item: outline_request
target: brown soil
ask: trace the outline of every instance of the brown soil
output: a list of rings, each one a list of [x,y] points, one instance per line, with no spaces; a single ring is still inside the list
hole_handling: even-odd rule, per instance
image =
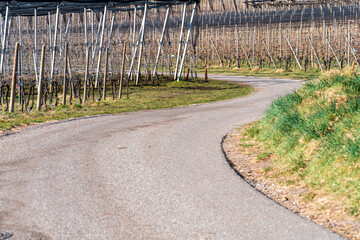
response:
[[[223,144],[223,149],[230,164],[237,173],[244,177],[247,182],[260,191],[283,206],[305,218],[325,227],[347,238],[354,239],[360,239],[360,221],[354,217],[348,215],[344,210],[342,204],[342,199],[336,198],[321,190],[309,189],[304,182],[288,174],[281,174],[281,170],[274,165],[274,156],[265,153],[264,148],[261,144],[250,139],[243,135],[244,128],[231,131],[224,139]]]

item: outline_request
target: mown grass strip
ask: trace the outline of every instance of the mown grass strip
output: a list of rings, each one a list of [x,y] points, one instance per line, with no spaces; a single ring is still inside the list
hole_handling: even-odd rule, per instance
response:
[[[143,110],[150,109],[157,109],[211,102],[241,97],[251,93],[253,90],[251,87],[222,81],[209,81],[205,83],[201,78],[197,80],[179,81],[170,81],[160,80],[158,85],[147,85],[143,84],[138,86],[131,85],[130,90],[130,96],[128,100],[125,93],[120,101],[117,99],[113,100],[109,89],[109,93],[106,101],[101,101],[89,102],[84,105],[79,104],[78,100],[74,99],[72,105],[66,105],[50,106],[46,109],[39,111],[34,109],[30,112],[26,112],[22,113],[18,111],[14,113],[10,113],[4,110],[5,106],[0,106],[1,115],[0,116],[0,131],[7,130],[19,126],[28,125],[34,123],[40,123],[49,121],[69,119],[73,118],[103,114],[110,114]]]

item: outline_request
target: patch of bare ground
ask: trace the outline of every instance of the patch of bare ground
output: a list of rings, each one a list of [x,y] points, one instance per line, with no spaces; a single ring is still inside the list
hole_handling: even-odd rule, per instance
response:
[[[298,214],[303,217],[327,228],[349,239],[360,239],[360,221],[354,217],[348,215],[343,208],[341,198],[337,198],[320,189],[309,189],[304,182],[289,174],[285,174],[275,165],[274,160],[275,156],[266,152],[264,146],[244,135],[245,128],[232,130],[224,139],[223,144],[223,150],[230,164],[236,172],[242,176],[248,183],[267,196],[293,212]]]

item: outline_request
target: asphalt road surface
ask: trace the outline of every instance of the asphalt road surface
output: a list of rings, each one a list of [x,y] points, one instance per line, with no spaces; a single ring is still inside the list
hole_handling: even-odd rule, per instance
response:
[[[260,118],[272,100],[300,86],[301,82],[293,80],[214,75],[210,78],[236,81],[251,84],[257,91],[248,97],[214,103],[160,110],[144,111],[88,118],[30,127],[18,133],[0,137],[0,230],[14,233],[12,239],[340,239],[337,235],[292,213],[255,190],[240,178],[229,166],[221,149],[222,138],[233,128]]]

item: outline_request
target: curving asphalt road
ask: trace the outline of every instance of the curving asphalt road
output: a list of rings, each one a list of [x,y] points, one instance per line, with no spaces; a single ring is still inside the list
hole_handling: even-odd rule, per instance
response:
[[[0,229],[15,234],[11,239],[339,239],[339,236],[290,212],[258,192],[241,179],[229,166],[221,150],[221,138],[237,124],[243,124],[260,118],[271,101],[301,85],[300,81],[278,79],[214,75],[210,78],[236,81],[250,84],[258,90],[248,97],[221,102],[170,109],[129,113],[81,119],[31,127],[18,133],[0,137]]]

